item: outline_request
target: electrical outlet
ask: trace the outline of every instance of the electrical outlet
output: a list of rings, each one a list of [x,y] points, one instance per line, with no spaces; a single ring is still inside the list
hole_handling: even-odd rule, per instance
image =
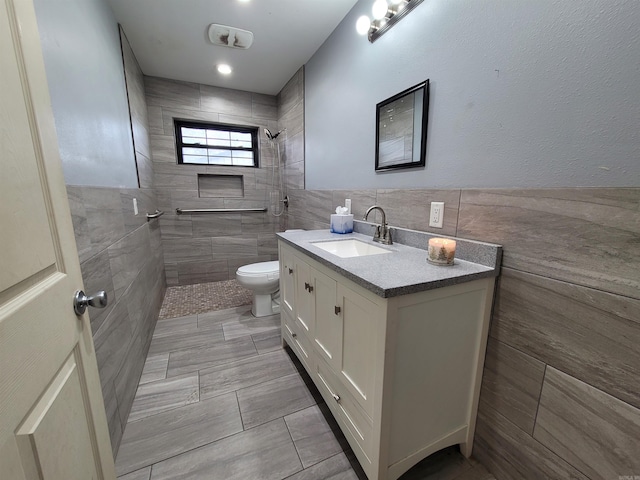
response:
[[[430,213],[429,226],[436,228],[443,228],[444,206],[444,202],[431,202]]]
[[[139,211],[138,210],[138,206],[137,199],[135,198],[133,198],[133,201],[134,215],[138,215]]]

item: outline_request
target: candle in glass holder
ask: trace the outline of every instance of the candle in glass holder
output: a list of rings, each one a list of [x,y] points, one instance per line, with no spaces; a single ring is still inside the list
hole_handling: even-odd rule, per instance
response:
[[[456,241],[454,240],[443,238],[430,238],[428,244],[428,255],[427,260],[431,263],[437,265],[444,265],[446,266],[454,264],[454,260],[456,247]]]

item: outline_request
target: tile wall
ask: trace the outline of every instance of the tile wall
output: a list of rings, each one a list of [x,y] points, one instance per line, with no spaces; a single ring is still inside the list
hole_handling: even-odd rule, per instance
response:
[[[328,228],[329,213],[346,198],[352,198],[352,209],[359,218],[370,205],[382,205],[391,225],[501,244],[504,248],[501,274],[497,288],[481,394],[474,454],[499,480],[524,479],[615,479],[640,474],[640,299],[640,188],[568,188],[564,189],[410,190],[315,191],[290,191],[291,202],[286,223],[287,228]],[[444,230],[428,228],[428,211],[430,201],[445,201]]]
[[[67,190],[85,290],[89,295],[102,289],[108,293],[109,305],[103,310],[89,309],[99,372],[114,456],[116,456],[142,371],[166,288],[163,257],[159,224],[157,220],[147,222],[146,213],[153,213],[158,205],[152,185],[153,169],[150,158],[146,106],[142,72],[122,31],[121,42],[126,83],[140,189],[126,189],[68,185]],[[133,198],[137,198],[139,214],[134,215]]]
[[[131,127],[139,187],[144,188],[153,188],[153,169],[149,141],[149,126],[144,85],[144,77],[141,69],[123,30],[119,27],[125,79],[129,108]]]
[[[305,146],[304,141],[304,67],[301,67],[283,88],[277,97],[278,111],[278,128],[285,131],[278,137],[284,170],[284,179],[285,189],[304,189],[304,150]]]
[[[277,97],[273,96],[145,76],[145,84],[149,121],[151,153],[154,171],[154,182],[160,209],[166,212],[160,221],[168,286],[181,285],[234,279],[237,268],[245,264],[278,259],[275,232],[280,229],[280,219],[268,213],[175,214],[176,208],[189,209],[214,208],[261,208],[270,205],[269,189],[275,169],[276,150],[262,133],[265,127],[274,133],[286,127],[287,132],[279,137],[282,157],[287,169],[288,184],[301,187],[304,178],[303,105],[303,74],[301,68]],[[173,122],[174,118],[211,121],[224,123],[256,126],[260,127],[260,168],[189,165],[177,165]],[[243,175],[244,197],[203,198],[198,193],[198,174]]]
[[[149,189],[123,189],[75,186],[66,186],[69,200],[85,289],[88,294],[105,289],[110,303],[104,310],[89,309],[99,371],[114,456],[117,452],[132,404],[151,340],[166,287],[164,275],[163,254],[158,221],[147,222],[145,213],[155,211],[156,203],[154,192]],[[133,198],[137,198],[140,212],[136,217],[133,211]]]

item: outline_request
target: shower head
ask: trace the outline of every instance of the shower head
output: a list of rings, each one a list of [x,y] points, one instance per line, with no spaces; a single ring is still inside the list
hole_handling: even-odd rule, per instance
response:
[[[264,128],[264,132],[266,137],[270,140],[275,140],[282,132],[286,130],[286,129],[279,131],[275,134],[271,134],[273,133],[267,128]]]

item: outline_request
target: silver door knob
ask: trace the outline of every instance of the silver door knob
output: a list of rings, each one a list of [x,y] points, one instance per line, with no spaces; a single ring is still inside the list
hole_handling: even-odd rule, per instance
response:
[[[73,304],[76,315],[82,315],[86,310],[86,306],[91,306],[95,308],[105,308],[108,302],[107,293],[104,291],[100,291],[95,294],[91,296],[87,296],[81,289],[75,293]]]

